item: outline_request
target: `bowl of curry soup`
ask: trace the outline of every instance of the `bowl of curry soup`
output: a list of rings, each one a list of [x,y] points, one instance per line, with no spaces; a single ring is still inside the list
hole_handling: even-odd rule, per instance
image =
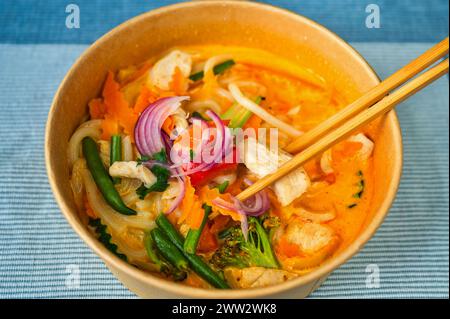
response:
[[[68,72],[55,95],[46,126],[46,163],[50,184],[63,214],[74,230],[128,289],[144,298],[253,298],[257,297],[304,298],[318,287],[331,272],[356,254],[373,235],[388,212],[398,188],[402,164],[402,144],[399,124],[394,111],[375,121],[246,201],[240,203],[235,196],[258,179],[274,171],[294,155],[283,150],[294,140],[378,84],[380,80],[370,66],[352,47],[326,28],[302,16],[265,4],[231,1],[203,1],[178,4],[151,11],[125,22],[103,36],[84,52]],[[275,147],[262,137],[275,131]]]

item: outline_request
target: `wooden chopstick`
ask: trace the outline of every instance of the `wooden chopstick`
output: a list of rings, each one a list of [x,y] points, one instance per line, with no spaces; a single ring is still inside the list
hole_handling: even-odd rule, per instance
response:
[[[350,119],[344,124],[338,127],[301,152],[296,155],[290,160],[283,165],[275,172],[264,177],[237,195],[237,199],[241,201],[246,199],[270,185],[293,170],[350,135],[355,131],[373,120],[379,116],[388,112],[405,99],[414,94],[449,71],[449,60],[447,59],[425,72],[382,99],[371,107]]]
[[[296,139],[283,150],[293,154],[297,153],[310,145],[319,138],[325,135],[328,131],[341,125],[350,118],[379,101],[391,91],[416,75],[449,53],[449,39],[448,37],[431,48],[414,60],[390,76],[352,103],[320,124]]]

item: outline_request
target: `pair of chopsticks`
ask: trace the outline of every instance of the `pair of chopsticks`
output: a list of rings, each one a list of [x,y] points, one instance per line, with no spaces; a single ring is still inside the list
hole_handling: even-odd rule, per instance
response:
[[[276,172],[265,176],[237,195],[237,199],[243,201],[272,184],[279,179],[347,137],[360,128],[382,115],[390,111],[397,105],[448,72],[449,68],[449,62],[448,58],[413,79],[411,79],[449,53],[449,39],[448,37],[396,72],[352,103],[325,121],[298,138],[284,149],[289,153],[299,153],[279,168]]]

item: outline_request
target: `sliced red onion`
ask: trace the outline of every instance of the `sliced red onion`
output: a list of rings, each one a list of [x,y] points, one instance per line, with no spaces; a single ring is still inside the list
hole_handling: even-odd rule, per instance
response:
[[[197,160],[201,153],[210,155],[211,157],[206,161],[200,163],[196,163],[196,160],[186,165],[176,164],[172,167],[183,167],[182,175],[190,175],[197,172],[209,170],[224,159],[232,149],[233,143],[233,138],[228,127],[225,126],[219,116],[210,110],[206,111],[206,115],[211,118],[214,123],[216,128],[214,141],[209,141],[211,136],[210,127],[204,127],[202,121],[202,136],[200,145],[194,152]]]
[[[261,215],[265,213],[270,207],[270,203],[267,192],[263,190],[243,202],[239,201],[237,198],[233,197],[232,198],[233,203],[228,202],[223,199],[219,197],[213,200],[212,203],[224,209],[236,212],[240,214],[241,218],[241,228],[245,238],[247,239],[248,227],[247,216],[252,216],[256,217]],[[249,186],[252,183],[248,180],[244,180]]]
[[[189,99],[189,96],[179,96],[171,97],[162,98],[151,104],[143,111],[138,120],[134,132],[136,145],[140,154],[143,155],[150,156],[161,151],[165,146],[161,131],[162,126],[165,120],[177,110],[181,102]]]
[[[241,229],[244,236],[245,240],[247,240],[248,234],[248,224],[247,215],[240,207],[239,201],[233,197],[234,204],[228,202],[218,197],[219,198],[215,198],[212,202],[213,204],[224,209],[236,212],[240,215],[241,219]]]

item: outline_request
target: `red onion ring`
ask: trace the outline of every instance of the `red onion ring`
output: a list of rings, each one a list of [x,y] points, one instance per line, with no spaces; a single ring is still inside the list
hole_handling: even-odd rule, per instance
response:
[[[270,203],[267,192],[264,189],[243,202],[239,201],[237,198],[233,197],[232,198],[233,203],[228,202],[223,199],[219,197],[214,199],[212,202],[215,205],[224,209],[236,212],[240,214],[241,218],[241,228],[245,238],[247,239],[248,225],[247,216],[252,216],[256,217],[261,215],[265,213],[270,207]],[[251,183],[248,179],[243,180],[249,185],[251,185]]]
[[[196,165],[195,161],[188,163],[181,172],[182,175],[190,175],[197,172],[209,170],[224,159],[232,149],[233,143],[233,138],[231,134],[230,129],[226,127],[218,115],[211,110],[206,111],[206,115],[211,118],[215,125],[216,131],[214,142],[209,141],[211,134],[209,126],[205,128],[202,122],[202,138],[199,146],[201,153],[197,148],[194,152],[197,160],[200,154],[207,154],[211,156],[208,160]],[[182,164],[176,164],[171,167],[182,167]]]
[[[163,140],[161,129],[166,118],[174,113],[180,105],[182,101],[188,100],[190,96],[182,96],[178,97],[170,97],[162,98],[151,104],[142,112],[136,124],[134,132],[135,141],[139,152],[141,155],[150,156],[161,151],[162,149],[166,149]]]

